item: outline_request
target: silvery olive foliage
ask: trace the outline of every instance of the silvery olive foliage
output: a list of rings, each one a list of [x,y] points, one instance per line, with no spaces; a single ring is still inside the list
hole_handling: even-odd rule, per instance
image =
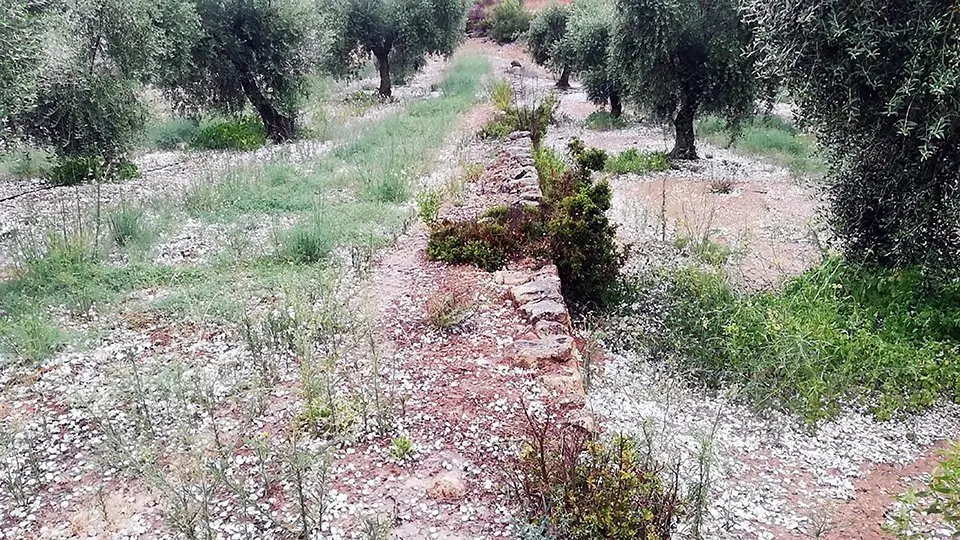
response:
[[[756,50],[767,72],[780,77],[796,101],[802,122],[816,130],[822,144],[827,148],[831,170],[829,191],[834,229],[845,242],[848,256],[889,266],[922,265],[950,268],[960,267],[960,7],[955,0],[917,0],[912,2],[813,0],[753,0],[745,11],[759,31]]]
[[[657,117],[672,120],[676,133],[675,145],[671,153],[673,159],[696,159],[694,120],[700,114],[718,114],[736,126],[740,120],[753,113],[761,86],[755,76],[753,55],[745,54],[753,39],[753,29],[743,20],[736,0],[616,0],[616,14],[612,42],[612,53],[616,72],[624,74],[629,99],[647,109]]]
[[[144,108],[140,100],[140,81],[151,76],[158,68],[160,58],[176,55],[177,41],[170,38],[163,25],[168,6],[179,0],[49,0],[29,3],[25,7],[26,18],[10,18],[26,25],[19,27],[27,48],[20,46],[20,66],[18,83],[0,88],[0,102],[19,104],[9,110],[6,120],[9,135],[53,150],[62,158],[94,158],[106,161],[120,160],[129,151],[144,123]]]
[[[269,137],[278,143],[295,137],[298,106],[306,92],[306,79],[315,69],[319,60],[320,38],[322,16],[320,3],[309,0],[183,0],[179,6],[185,11],[170,17],[167,29],[186,50],[161,59],[161,68],[157,83],[165,89],[177,107],[183,111],[197,113],[207,111],[238,114],[249,105],[259,116]]]
[[[558,46],[566,34],[569,10],[568,6],[555,3],[552,3],[546,7],[538,11],[532,19],[526,35],[526,39],[528,50],[536,63],[549,68],[560,76],[556,85],[560,88],[569,88],[570,62],[563,57]]]
[[[424,65],[426,56],[432,54],[450,55],[462,40],[464,33],[467,7],[464,0],[325,0],[333,43],[328,56],[330,70],[344,75],[353,72],[358,64],[372,56],[376,61],[380,77],[379,94],[384,97],[391,97],[393,81],[400,81]]]
[[[610,0],[575,0],[570,8],[565,35],[556,48],[557,61],[571,65],[573,72],[582,83],[589,99],[597,104],[609,103],[613,117],[619,117],[622,112],[622,99],[624,95],[626,79],[612,55],[611,40],[614,23],[614,3]]]

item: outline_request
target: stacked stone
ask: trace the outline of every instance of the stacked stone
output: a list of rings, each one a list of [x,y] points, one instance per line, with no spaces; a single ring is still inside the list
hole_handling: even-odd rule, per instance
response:
[[[543,195],[532,155],[532,142],[529,132],[521,131],[509,135],[505,146],[497,157],[493,164],[486,168],[480,179],[480,185],[490,190],[511,195],[513,200],[511,204],[515,206],[539,206],[543,200]]]

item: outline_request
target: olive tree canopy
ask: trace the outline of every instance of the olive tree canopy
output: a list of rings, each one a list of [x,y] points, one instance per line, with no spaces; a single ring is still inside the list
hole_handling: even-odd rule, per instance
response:
[[[852,256],[887,266],[920,265],[960,268],[960,11],[955,0],[915,0],[911,2],[818,0],[752,0],[746,10],[758,31],[757,50],[768,72],[782,77],[799,110],[801,120],[814,129],[827,149],[831,170],[830,195],[833,226]]]
[[[400,81],[424,65],[426,56],[430,54],[450,55],[463,38],[467,9],[464,0],[326,0],[328,22],[334,24],[332,30],[334,46],[329,55],[329,64],[333,72],[342,73],[351,72],[358,62],[372,55],[377,63],[380,79],[379,93],[385,97],[391,97],[393,79]]]
[[[565,5],[554,3],[538,11],[533,18],[526,34],[527,47],[533,59],[537,64],[548,67],[559,75],[557,83],[557,88],[569,88],[570,65],[568,60],[561,55],[558,47],[566,33],[569,8]]]

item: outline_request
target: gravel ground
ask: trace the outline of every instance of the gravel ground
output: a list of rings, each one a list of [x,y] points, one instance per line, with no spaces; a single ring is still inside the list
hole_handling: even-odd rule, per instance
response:
[[[662,367],[638,356],[611,356],[589,397],[592,406],[608,430],[650,438],[665,458],[679,458],[683,466],[683,477],[688,484],[697,480],[703,441],[709,441],[709,455],[713,463],[711,491],[703,538],[732,539],[763,539],[805,537],[830,537],[832,514],[837,507],[861,494],[854,486],[879,464],[907,465],[927,455],[938,440],[960,437],[960,404],[943,404],[920,414],[879,423],[866,413],[846,411],[835,419],[808,426],[795,416],[770,411],[760,415],[735,400],[734,389],[713,393],[690,387],[683,379],[666,374]],[[931,526],[927,538],[949,538]],[[876,524],[859,524],[867,529]]]

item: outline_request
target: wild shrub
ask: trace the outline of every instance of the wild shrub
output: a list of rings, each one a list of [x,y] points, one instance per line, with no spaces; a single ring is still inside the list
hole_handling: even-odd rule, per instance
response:
[[[573,186],[567,185],[574,177],[569,173],[570,168],[566,161],[552,149],[546,146],[542,146],[533,150],[534,163],[537,170],[541,188],[545,199],[549,201],[561,199],[565,195],[573,192]]]
[[[204,150],[241,150],[245,151],[254,150],[265,145],[267,141],[267,134],[262,123],[258,119],[251,117],[244,117],[235,119],[228,119],[202,126],[191,142],[192,147]]]
[[[471,264],[488,271],[493,271],[501,268],[511,259],[525,253],[536,252],[543,235],[540,212],[536,209],[511,207],[499,207],[493,209],[480,219],[457,222],[443,220],[433,225],[426,252],[430,259],[456,264]]]
[[[955,536],[960,530],[960,442],[954,442],[943,454],[944,459],[932,473],[930,481],[925,489],[908,491],[897,498],[900,507],[893,515],[892,523],[884,528],[901,540],[920,539],[921,535],[915,533],[917,529],[915,521],[920,515],[930,515],[940,518],[944,525],[952,528]]]
[[[675,358],[689,368],[694,377],[709,385],[750,381],[744,391],[756,404],[793,409],[814,420],[832,415],[843,406],[864,406],[881,419],[900,411],[918,411],[941,399],[960,400],[960,280],[956,277],[934,276],[917,269],[894,271],[855,265],[832,257],[777,290],[750,294],[735,291],[721,272],[689,268],[669,273],[664,283],[639,281],[630,303],[658,306],[645,311],[666,313],[662,321],[663,332],[641,338],[657,355]]]
[[[489,17],[490,36],[499,43],[511,43],[520,39],[529,28],[531,16],[523,7],[521,0],[501,0],[493,9]]]
[[[682,515],[683,500],[678,491],[677,475],[658,462],[636,441],[623,435],[606,439],[594,437],[577,428],[558,428],[549,423],[531,421],[512,482],[515,492],[527,510],[529,520],[536,526],[542,526],[551,537],[575,540],[592,540],[600,538],[632,538],[650,540],[664,540],[669,538],[675,521]]]
[[[53,157],[47,152],[40,150],[29,148],[24,148],[12,152],[0,158],[0,176],[12,176],[18,178],[29,179],[46,177],[49,171],[54,165]]]
[[[578,192],[562,199],[556,207],[548,226],[552,258],[558,269],[564,295],[573,305],[580,309],[596,306],[604,306],[613,300],[617,285],[619,271],[626,259],[626,252],[616,243],[616,228],[606,216],[606,211],[610,208],[611,192],[609,185],[604,181],[584,184]]]
[[[512,106],[505,111],[499,114],[482,128],[478,134],[482,138],[502,138],[516,131],[525,131],[530,132],[534,147],[538,147],[542,138],[546,133],[548,126],[554,122],[556,109],[558,104],[555,94],[550,94],[542,99],[536,100],[532,103]]]
[[[104,181],[106,182],[127,180],[139,177],[140,173],[138,167],[132,162],[124,159],[116,162],[105,162],[102,158],[93,156],[73,157],[63,159],[46,173],[46,180],[52,184],[60,186],[67,186],[90,182]]]
[[[634,148],[630,148],[610,158],[606,163],[606,171],[616,174],[642,174],[648,172],[657,172],[669,170],[671,166],[668,155],[662,152],[641,152]]]
[[[180,118],[172,118],[174,119],[159,120],[146,124],[145,145],[150,148],[161,150],[172,150],[183,149],[190,146],[192,142],[197,136],[201,128],[198,123],[192,120]]]
[[[429,224],[436,221],[442,204],[442,196],[440,192],[435,190],[424,190],[419,193],[417,197],[418,207],[418,215],[425,224]]]

